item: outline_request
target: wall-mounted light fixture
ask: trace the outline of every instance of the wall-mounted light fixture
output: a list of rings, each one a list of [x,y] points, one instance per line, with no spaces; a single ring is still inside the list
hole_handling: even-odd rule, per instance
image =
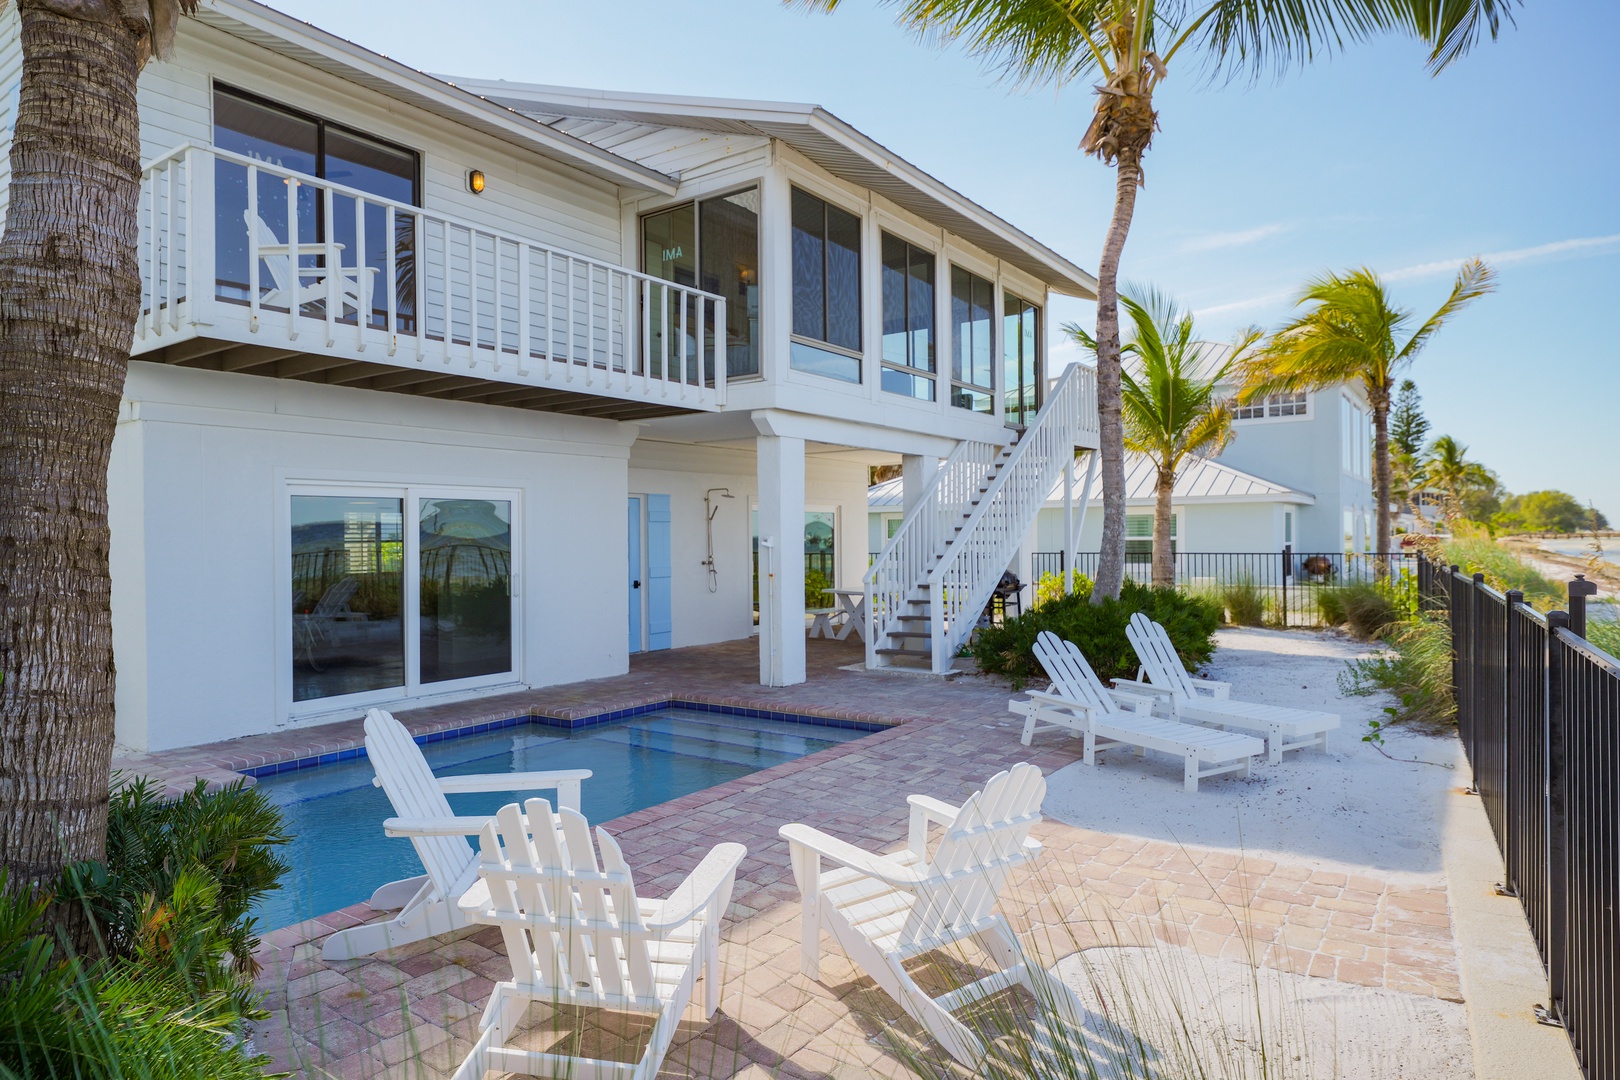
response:
[[[485,174],[480,170],[474,169],[469,171],[467,178],[467,184],[470,191],[475,194],[482,194],[486,186],[486,181]]]

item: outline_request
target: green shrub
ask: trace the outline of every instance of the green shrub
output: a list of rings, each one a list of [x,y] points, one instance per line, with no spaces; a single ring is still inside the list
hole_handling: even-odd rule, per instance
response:
[[[1227,621],[1236,626],[1262,626],[1266,621],[1268,605],[1265,592],[1248,577],[1244,576],[1235,581],[1220,587],[1215,595],[1224,610]]]
[[[1526,601],[1539,610],[1545,611],[1564,606],[1567,596],[1564,587],[1546,577],[1511,551],[1498,544],[1483,532],[1460,527],[1457,535],[1440,542],[1440,558],[1446,565],[1456,565],[1466,574],[1482,573],[1488,585],[1499,591],[1518,590],[1525,594]]]
[[[817,609],[832,606],[833,597],[823,591],[833,586],[831,582],[821,571],[807,568],[805,573],[804,600],[807,609]]]
[[[1405,722],[1432,729],[1456,723],[1456,704],[1452,693],[1451,636],[1447,619],[1440,614],[1415,615],[1399,623],[1390,640],[1391,652],[1350,662],[1338,681],[1345,694],[1364,697],[1385,690],[1395,697],[1399,705],[1385,708],[1390,722]]]
[[[1589,642],[1615,657],[1620,659],[1620,622],[1609,620],[1601,620],[1589,619],[1587,627],[1587,638]]]
[[[1064,598],[1064,585],[1063,576],[1059,573],[1048,573],[1042,575],[1036,583],[1034,600],[1031,608],[1038,608],[1048,603]],[[1089,595],[1093,581],[1076,569],[1070,572],[1072,583],[1072,592],[1076,594],[1084,593]]]
[[[1130,676],[1139,666],[1125,632],[1131,615],[1140,611],[1164,625],[1181,658],[1191,670],[1207,662],[1215,650],[1213,635],[1221,620],[1219,605],[1204,597],[1187,595],[1172,589],[1155,589],[1127,580],[1118,600],[1107,600],[1096,606],[1090,602],[1090,582],[1083,591],[1045,604],[1001,625],[980,630],[972,650],[982,671],[1005,675],[1020,689],[1026,679],[1043,674],[1032,650],[1038,634],[1046,629],[1078,645],[1101,680]]]

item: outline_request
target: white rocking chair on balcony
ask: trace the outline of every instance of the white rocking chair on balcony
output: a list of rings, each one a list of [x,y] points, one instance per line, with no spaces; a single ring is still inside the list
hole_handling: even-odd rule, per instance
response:
[[[379,268],[368,266],[343,266],[341,258],[345,245],[333,242],[290,243],[281,241],[269,224],[247,209],[243,215],[248,228],[255,233],[257,256],[268,269],[273,287],[258,298],[262,307],[290,308],[296,312],[308,303],[334,303],[339,307],[334,316],[344,317],[351,308],[363,323],[369,313],[374,280]],[[311,257],[323,259],[324,266],[304,266],[302,260]]]
[[[367,754],[377,774],[373,784],[384,789],[398,817],[380,823],[387,836],[409,838],[427,873],[380,886],[367,903],[373,910],[400,910],[394,917],[345,929],[328,937],[321,952],[325,960],[353,959],[464,928],[469,924],[457,902],[477,878],[478,860],[465,837],[478,835],[491,818],[487,816],[456,817],[446,798],[447,793],[556,789],[559,805],[578,811],[581,781],[592,776],[590,769],[436,777],[407,729],[387,711],[370,709],[365,722]]]
[[[595,830],[602,857],[599,865],[586,818],[569,808],[555,813],[544,799],[530,799],[521,814],[516,803],[504,806],[480,832],[478,880],[458,903],[467,919],[501,928],[513,978],[496,984],[480,1023],[480,1036],[452,1080],[482,1080],[491,1071],[541,1077],[654,1080],[700,975],[704,985],[703,1015],[713,1016],[720,999],[719,924],[729,905],[737,868],[747,849],[736,843],[717,844],[666,900],[639,899],[632,874],[617,843],[602,829]],[[638,1062],[595,1059],[579,1053],[576,1036],[565,1035],[562,1044],[543,1052],[509,1045],[532,1004],[643,1014],[656,1017]]]

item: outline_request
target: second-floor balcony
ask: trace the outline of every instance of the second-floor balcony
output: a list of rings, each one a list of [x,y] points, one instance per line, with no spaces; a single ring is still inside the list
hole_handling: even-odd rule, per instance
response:
[[[726,400],[726,300],[720,296],[216,148],[186,145],[144,168],[139,253],[144,303],[131,350],[135,358],[465,400],[625,419],[721,409]]]

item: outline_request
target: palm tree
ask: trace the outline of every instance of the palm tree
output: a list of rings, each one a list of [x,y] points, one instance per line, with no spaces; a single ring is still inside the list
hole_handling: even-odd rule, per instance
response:
[[[1246,361],[1263,334],[1251,328],[1233,342],[1225,359],[1212,368],[1208,362],[1209,346],[1196,338],[1193,315],[1179,308],[1169,297],[1151,290],[1138,293],[1128,286],[1120,300],[1131,320],[1133,332],[1121,352],[1132,359],[1121,367],[1123,436],[1126,449],[1148,456],[1156,471],[1151,580],[1155,586],[1172,587],[1176,581],[1171,535],[1173,488],[1181,466],[1190,457],[1215,456],[1230,443],[1232,414],[1229,404],[1216,395],[1232,370]],[[1062,328],[1075,342],[1095,354],[1097,341],[1076,323]]]
[[[933,41],[961,44],[1008,78],[1023,84],[1065,84],[1081,79],[1098,79],[1093,117],[1079,148],[1117,169],[1115,203],[1098,266],[1096,349],[1104,526],[1092,599],[1117,598],[1123,582],[1125,555],[1124,465],[1117,282],[1121,259],[1143,178],[1142,159],[1158,126],[1153,93],[1179,59],[1201,67],[1211,78],[1253,76],[1304,62],[1381,33],[1405,31],[1429,46],[1428,67],[1436,74],[1472,48],[1486,31],[1494,39],[1516,0],[881,0],[897,9],[901,25]],[[830,11],[842,0],[783,0],[789,4]]]
[[[1394,306],[1382,282],[1373,271],[1364,268],[1314,279],[1297,302],[1315,306],[1278,331],[1262,354],[1249,364],[1239,400],[1246,403],[1275,394],[1324,389],[1350,381],[1360,381],[1374,415],[1374,492],[1376,503],[1376,552],[1383,557],[1390,553],[1392,481],[1389,424],[1392,395],[1401,375],[1446,322],[1470,302],[1494,290],[1495,271],[1477,258],[1462,265],[1447,301],[1398,345],[1397,341],[1412,323],[1411,311]]]
[[[1431,443],[1421,464],[1417,476],[1424,485],[1439,490],[1446,498],[1445,513],[1448,520],[1453,520],[1461,513],[1465,498],[1470,492],[1494,487],[1497,479],[1485,466],[1466,457],[1468,447],[1448,435],[1439,437]]]
[[[54,881],[65,864],[104,855],[114,715],[106,486],[108,463],[141,295],[136,249],[141,157],[135,83],[145,60],[168,52],[181,13],[193,11],[197,0],[18,0],[22,67],[12,141],[10,201],[0,248],[0,546],[0,869],[14,890]]]

